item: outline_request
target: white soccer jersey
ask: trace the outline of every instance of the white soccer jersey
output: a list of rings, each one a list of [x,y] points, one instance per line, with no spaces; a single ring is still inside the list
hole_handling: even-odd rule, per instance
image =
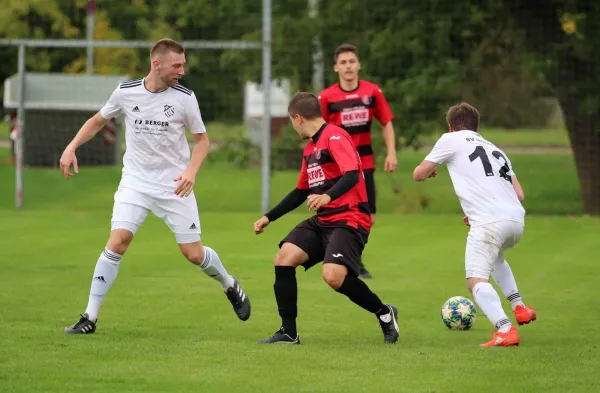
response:
[[[117,87],[106,104],[100,111],[101,117],[108,119],[124,115],[126,128],[126,150],[123,161],[121,185],[136,189],[145,188],[173,191],[177,183],[173,180],[187,168],[190,158],[190,149],[185,134],[186,127],[194,134],[206,132],[196,97],[193,91],[180,85],[171,86],[161,93],[153,93],[145,89],[143,78],[122,83]]]
[[[441,136],[425,160],[439,164],[447,164],[454,188],[462,207],[472,226],[505,220],[524,222],[525,211],[512,187],[511,176],[515,176],[510,161],[504,152],[476,132],[467,130],[446,133]]]

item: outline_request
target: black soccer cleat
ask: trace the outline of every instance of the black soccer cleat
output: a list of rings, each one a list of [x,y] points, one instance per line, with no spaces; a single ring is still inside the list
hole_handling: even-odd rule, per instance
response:
[[[97,320],[96,322],[92,321],[87,318],[87,314],[81,315],[81,317],[78,322],[77,322],[72,326],[65,328],[65,334],[93,334],[96,330],[96,326]]]
[[[384,304],[384,306],[389,308],[389,313],[382,315],[378,317],[379,323],[383,333],[384,337],[384,343],[389,344],[394,344],[398,341],[399,335],[398,315],[398,311],[396,307],[392,305],[388,304]]]
[[[237,279],[232,276],[234,280],[234,285],[224,292],[231,303],[236,314],[240,320],[245,321],[249,319],[251,312],[251,307],[250,300],[241,287]]]
[[[297,333],[295,338],[293,338],[288,334],[286,333],[284,328],[282,327],[270,337],[258,341],[261,344],[300,344],[299,336]]]
[[[372,278],[372,274],[363,266],[365,265],[361,265],[358,278],[359,277],[361,279],[370,279]]]

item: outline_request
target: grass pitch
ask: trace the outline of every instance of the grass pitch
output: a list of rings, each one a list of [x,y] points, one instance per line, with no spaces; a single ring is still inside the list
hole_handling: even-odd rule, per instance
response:
[[[444,301],[454,295],[470,296],[464,286],[464,247],[467,230],[445,171],[431,182],[416,184],[408,176],[422,155],[401,154],[401,173],[394,176],[401,190],[395,194],[382,173],[378,179],[381,211],[364,254],[365,263],[375,278],[367,282],[384,301],[394,303],[400,310],[401,339],[397,345],[386,347],[376,319],[327,287],[320,277],[320,265],[308,271],[298,270],[300,347],[262,346],[255,342],[280,328],[273,292],[273,259],[279,241],[299,221],[309,215],[302,209],[271,224],[263,235],[255,236],[251,226],[258,216],[260,182],[256,171],[235,171],[209,165],[200,172],[196,188],[201,214],[204,243],[216,249],[229,271],[237,277],[252,300],[252,316],[248,322],[239,322],[218,284],[183,259],[166,224],[150,215],[122,261],[119,275],[102,308],[97,333],[87,336],[65,336],[62,328],[75,322],[86,304],[94,266],[108,236],[112,199],[120,174],[116,168],[83,168],[73,181],[64,182],[57,170],[31,169],[25,173],[25,210],[13,211],[13,168],[0,166],[0,262],[0,392],[106,392],[229,391],[252,392],[587,392],[600,391],[599,312],[597,263],[599,246],[600,219],[568,214],[581,212],[571,156],[564,155],[510,156],[526,192],[528,212],[525,233],[519,245],[507,254],[524,300],[538,310],[538,321],[519,329],[522,342],[519,348],[479,348],[492,326],[479,310],[473,330],[458,333],[445,328],[438,314]],[[296,172],[274,174],[273,203],[295,185]],[[424,197],[428,206],[416,204],[405,209],[410,214],[395,214],[414,199]],[[553,169],[552,180],[542,174],[549,164]],[[556,186],[558,177],[567,182]]]

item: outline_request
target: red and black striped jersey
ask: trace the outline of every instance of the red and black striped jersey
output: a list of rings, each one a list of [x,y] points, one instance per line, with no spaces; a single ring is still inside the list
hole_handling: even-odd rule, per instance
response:
[[[319,96],[323,117],[328,123],[338,126],[346,130],[351,137],[360,156],[364,170],[373,170],[375,165],[371,140],[371,125],[374,117],[384,126],[394,118],[387,101],[380,88],[375,84],[364,80],[360,80],[357,88],[351,91],[342,90],[341,86],[337,83],[322,91]]]
[[[323,194],[333,187],[345,172],[359,170],[359,181],[349,191],[317,210],[317,217],[323,224],[337,224],[346,225],[353,228],[370,232],[371,220],[363,171],[358,153],[348,133],[339,127],[325,123],[321,128],[311,139],[304,150],[302,166],[298,181],[297,188],[304,190],[309,190],[311,194]]]

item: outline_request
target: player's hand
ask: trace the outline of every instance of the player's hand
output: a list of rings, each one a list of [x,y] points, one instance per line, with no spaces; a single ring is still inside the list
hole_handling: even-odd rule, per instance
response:
[[[195,183],[195,179],[196,173],[188,169],[184,172],[175,178],[174,181],[179,182],[176,187],[174,193],[182,198],[188,196],[192,193]]]
[[[385,159],[384,166],[384,171],[387,172],[392,172],[396,170],[398,165],[397,158],[395,154],[388,154]]]
[[[75,173],[79,173],[77,160],[75,152],[72,148],[68,147],[64,150],[59,162],[61,171],[62,171],[67,181],[72,175],[75,175],[69,171],[72,164]]]
[[[325,194],[312,194],[308,196],[307,201],[308,210],[311,211],[315,211],[319,209],[321,207],[331,202],[331,198],[329,195]]]
[[[469,220],[467,216],[464,216],[463,219],[462,219],[466,226],[470,227],[470,225]]]
[[[254,230],[257,235],[263,232],[265,227],[266,228],[269,224],[270,223],[269,219],[265,216],[262,217],[254,223]]]
[[[437,176],[437,168],[434,168],[433,172],[428,176],[428,178],[432,178]]]

